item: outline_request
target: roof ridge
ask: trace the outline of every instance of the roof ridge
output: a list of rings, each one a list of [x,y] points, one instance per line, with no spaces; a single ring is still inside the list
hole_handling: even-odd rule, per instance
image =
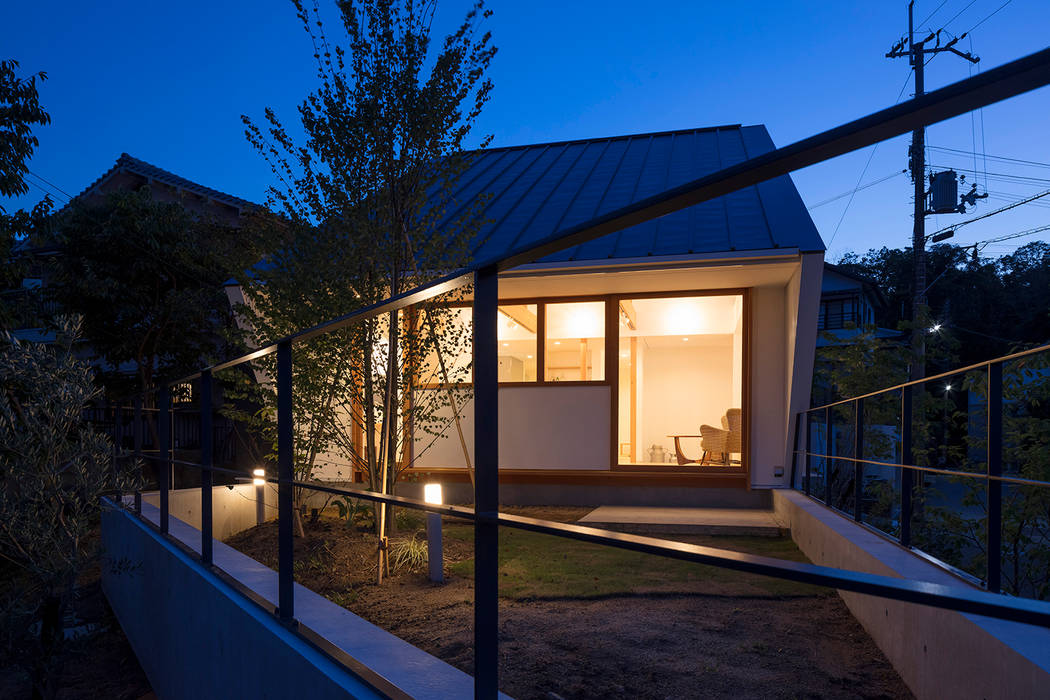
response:
[[[765,128],[764,124],[743,125],[739,124],[728,124],[711,126],[617,135],[613,136],[575,139],[557,141],[532,143],[471,150],[465,153],[485,153],[521,149],[581,144],[587,144],[605,141],[614,141],[637,138],[666,136],[702,132],[760,127]]]
[[[257,209],[259,205],[239,197],[205,186],[133,156],[123,151],[113,165],[72,199],[78,199],[88,194],[102,183],[120,171],[128,170],[149,179],[158,180],[176,188],[188,190],[207,198],[215,200],[242,210],[249,209]]]

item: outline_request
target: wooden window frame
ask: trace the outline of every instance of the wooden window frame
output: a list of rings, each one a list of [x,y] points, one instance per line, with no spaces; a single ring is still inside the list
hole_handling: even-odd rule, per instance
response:
[[[499,298],[498,306],[537,304],[536,356],[537,364],[537,380],[518,382],[499,382],[498,387],[543,387],[608,386],[610,401],[610,431],[608,467],[611,472],[619,466],[619,365],[619,303],[625,299],[681,298],[715,296],[740,296],[742,301],[741,404],[743,427],[741,465],[737,470],[724,470],[720,475],[732,480],[739,480],[743,475],[750,490],[751,431],[752,415],[750,398],[752,377],[751,356],[752,308],[751,287],[730,288],[559,296],[539,296]],[[545,364],[546,330],[546,305],[554,303],[597,302],[605,302],[605,356],[604,379],[597,380],[547,381]],[[473,381],[447,385],[433,384],[414,386],[415,391],[449,388],[466,388],[472,386]],[[692,474],[687,467],[678,467],[668,474]],[[470,307],[471,301],[459,301],[448,305],[452,307]],[[609,472],[598,470],[602,475]]]

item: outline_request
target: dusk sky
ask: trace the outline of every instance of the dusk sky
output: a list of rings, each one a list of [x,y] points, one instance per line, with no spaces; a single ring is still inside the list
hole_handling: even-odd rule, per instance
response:
[[[902,0],[867,2],[516,2],[492,1],[494,14],[487,24],[500,51],[490,72],[496,88],[476,134],[491,133],[500,146],[728,124],[765,124],[779,147],[910,97],[912,88],[907,61],[883,56],[907,30],[907,4]],[[206,2],[25,2],[8,5],[0,32],[1,57],[18,59],[24,72],[47,71],[40,95],[53,124],[37,131],[41,143],[30,165],[35,185],[27,197],[2,203],[9,209],[32,206],[48,188],[76,195],[110,167],[122,151],[212,188],[262,202],[271,172],[244,139],[240,114],[258,117],[270,105],[288,122],[295,120],[295,105],[316,85],[309,41],[286,0]],[[792,175],[835,261],[846,251],[911,243],[911,184],[906,174],[908,137],[899,137],[872,150],[867,149]],[[929,129],[927,163],[978,171],[979,190],[992,192],[972,214],[983,214],[1014,200],[1050,189],[1049,90],[1043,89]],[[957,47],[980,56],[983,71],[1046,47],[1050,30],[1050,3],[1040,0],[918,0],[915,19],[958,35],[980,23]],[[1050,223],[1050,197],[960,229],[955,242],[964,245]],[[927,90],[964,78],[977,69],[952,54],[940,54],[927,66]],[[440,39],[470,6],[462,0],[441,0],[434,33]],[[999,255],[1031,240],[1050,239],[1046,232],[986,247],[984,255]],[[928,232],[969,219],[970,215],[929,217]],[[858,191],[847,209],[853,187],[886,178],[882,183]]]

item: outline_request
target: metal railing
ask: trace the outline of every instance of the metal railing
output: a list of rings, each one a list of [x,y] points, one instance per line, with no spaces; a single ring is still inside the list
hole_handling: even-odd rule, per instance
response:
[[[161,469],[156,470],[160,480],[160,533],[169,533],[169,491],[171,386],[200,379],[200,435],[211,438],[213,374],[276,353],[277,425],[277,477],[268,479],[278,487],[278,607],[271,611],[285,624],[295,629],[293,538],[293,489],[306,488],[466,519],[474,523],[474,643],[475,697],[497,698],[499,654],[498,615],[498,530],[503,526],[677,559],[937,607],[1050,627],[1050,604],[957,587],[906,580],[500,513],[498,507],[497,274],[556,252],[875,143],[1050,83],[1050,53],[1048,49],[725,169],[515,249],[507,254],[487,259],[395,297],[291,335],[265,347],[168,383],[157,395]],[[387,494],[335,488],[295,480],[293,465],[292,345],[313,337],[400,310],[469,284],[474,284],[473,318],[474,424],[474,509],[435,505]],[[202,445],[201,473],[201,563],[212,568],[211,474],[230,471],[212,464],[210,445]]]
[[[1046,345],[807,409],[796,415],[791,484],[818,502],[841,512],[905,547],[914,547],[915,495],[921,491],[919,477],[926,475],[984,482],[985,523],[983,545],[986,562],[983,577],[972,574],[988,591],[999,593],[1002,589],[1003,484],[1048,490],[1050,482],[1003,473],[1004,453],[1004,420],[1003,369],[1005,365],[1050,352],[1050,345]],[[916,464],[916,424],[929,426],[932,420],[916,420],[917,391],[925,390],[924,385],[944,382],[969,374],[981,374],[984,381],[986,423],[970,438],[972,442],[983,443],[984,472]],[[866,522],[864,510],[866,467],[899,470],[899,488],[892,489],[897,497],[897,527],[891,530]],[[898,409],[893,425],[866,425],[866,407],[886,397],[893,399]],[[866,457],[866,441],[875,436],[891,439],[891,451],[900,457],[898,461]],[[853,473],[845,482],[846,503],[835,494],[836,462],[848,464]],[[956,573],[963,573],[958,566],[920,549],[929,558]],[[836,449],[838,427],[848,443],[844,447],[850,454],[840,454]],[[949,416],[945,407],[940,427],[943,434],[947,432]],[[1028,449],[1043,449],[1042,459],[1050,466],[1050,455],[1045,446],[1033,446]],[[835,422],[836,409],[846,413],[850,420]],[[823,444],[824,451],[816,451],[812,443]],[[939,448],[947,448],[943,436]],[[957,460],[964,464],[970,461],[963,457]]]

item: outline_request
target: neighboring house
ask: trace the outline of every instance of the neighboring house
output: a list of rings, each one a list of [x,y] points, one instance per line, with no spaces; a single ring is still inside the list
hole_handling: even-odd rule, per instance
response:
[[[809,404],[824,246],[790,177],[783,176],[544,258],[501,275],[499,402],[501,497],[522,502],[702,502],[704,489],[745,491],[786,486],[794,415]],[[474,258],[493,256],[775,148],[764,126],[724,126],[689,130],[493,149],[476,152],[451,197],[464,206],[482,193],[491,195],[483,216],[488,222],[472,245]],[[417,477],[467,484],[464,450],[455,429],[440,438],[418,434],[408,455]],[[727,459],[712,453],[704,464],[677,462],[674,435],[686,459],[702,459],[701,425],[720,427],[727,416],[731,434]],[[460,424],[470,452],[473,423],[469,406]],[[448,390],[424,384],[416,393]],[[463,307],[460,322],[470,323],[470,309]],[[347,478],[333,469],[321,478]],[[468,349],[454,362],[469,362]]]
[[[209,216],[228,226],[239,226],[243,215],[259,206],[248,201],[199,184],[123,153],[115,164],[82,191],[74,200],[95,201],[117,191],[133,191],[149,185],[151,197],[157,201],[178,203],[193,214]],[[42,245],[32,245],[27,241],[21,241],[12,253],[27,260],[26,276],[22,281],[22,290],[39,292],[49,286],[53,261],[64,253],[62,247],[49,242]],[[12,332],[17,338],[34,342],[53,342],[54,334],[41,323],[62,310],[52,301],[47,300],[45,295],[37,293],[32,295],[21,322]],[[178,449],[196,449],[199,443],[199,434],[195,415],[173,421],[173,444]],[[232,422],[219,417],[215,422],[217,454],[227,461],[232,461],[236,450]],[[120,373],[134,374],[134,363],[126,363],[117,368]],[[92,419],[98,424],[104,424],[109,414],[100,413]],[[94,356],[89,347],[84,347],[84,356]],[[94,361],[108,370],[114,369],[98,360]],[[151,447],[151,436],[146,434],[146,447]],[[70,203],[57,211],[56,216],[69,207]],[[130,440],[130,426],[124,436]]]
[[[114,165],[83,190],[74,200],[95,201],[117,191],[133,191],[149,185],[152,199],[163,202],[177,202],[192,213],[210,216],[229,226],[238,226],[243,215],[259,206],[246,200],[201,185],[123,153]],[[53,244],[33,245],[24,240],[16,244],[13,254],[28,260],[27,273],[22,282],[22,289],[36,291],[45,288],[49,282],[49,260],[62,254],[62,248]],[[50,341],[53,337],[38,323],[58,311],[52,302],[43,302],[40,309],[29,309],[24,315],[24,322],[14,329],[15,337],[35,341]],[[57,211],[56,216],[70,206],[71,201]]]
[[[887,302],[882,292],[873,281],[845,270],[837,265],[825,263],[822,283],[818,327],[817,347],[846,343],[866,326],[870,326],[876,323],[877,312],[884,309]],[[876,328],[877,337],[895,338],[900,336],[900,332],[888,329]],[[824,337],[825,332],[839,339],[837,343]]]

